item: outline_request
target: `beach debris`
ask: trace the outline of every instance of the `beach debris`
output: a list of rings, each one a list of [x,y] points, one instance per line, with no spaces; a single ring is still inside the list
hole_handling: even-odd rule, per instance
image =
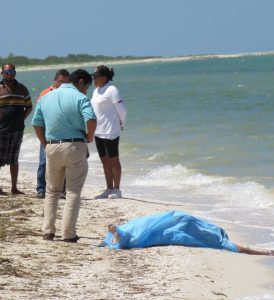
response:
[[[0,257],[0,275],[7,275],[20,277],[17,269],[13,265],[11,260],[9,259]]]
[[[220,292],[219,292],[212,291],[213,294],[219,296],[229,297],[225,294]]]

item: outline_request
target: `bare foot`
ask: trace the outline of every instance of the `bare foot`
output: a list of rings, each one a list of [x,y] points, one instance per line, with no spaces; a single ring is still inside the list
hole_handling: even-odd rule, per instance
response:
[[[115,226],[114,224],[109,224],[108,227],[108,231],[112,233],[113,234],[115,234],[116,231]]]
[[[26,194],[24,192],[20,191],[16,188],[14,189],[12,189],[11,192],[12,194],[17,195],[22,194]]]
[[[109,233],[110,231],[113,235],[113,238],[111,242],[114,244],[119,242],[119,236],[117,232],[116,231],[116,226],[113,224],[109,224],[108,227]]]

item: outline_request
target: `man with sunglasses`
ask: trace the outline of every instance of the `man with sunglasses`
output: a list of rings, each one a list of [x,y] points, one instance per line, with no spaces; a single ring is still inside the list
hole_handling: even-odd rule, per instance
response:
[[[17,189],[17,183],[19,167],[18,163],[18,159],[24,131],[24,120],[28,117],[32,110],[32,104],[28,89],[22,84],[15,79],[16,75],[15,65],[11,64],[3,64],[1,74],[3,78],[0,82],[0,168],[5,165],[10,165],[11,182],[12,184],[11,190],[12,194],[24,194]],[[6,194],[0,187],[0,195],[4,195]]]

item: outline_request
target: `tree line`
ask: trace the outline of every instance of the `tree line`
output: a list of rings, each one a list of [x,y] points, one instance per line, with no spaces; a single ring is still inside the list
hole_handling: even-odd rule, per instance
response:
[[[33,58],[29,58],[25,56],[17,55],[11,53],[5,58],[0,57],[0,64],[1,66],[6,63],[11,63],[17,66],[22,66],[51,65],[60,64],[81,63],[94,62],[103,61],[126,60],[146,59],[150,58],[154,58],[156,57],[148,56],[137,57],[133,56],[108,56],[100,55],[76,54],[69,54],[66,56],[49,56],[44,59]]]

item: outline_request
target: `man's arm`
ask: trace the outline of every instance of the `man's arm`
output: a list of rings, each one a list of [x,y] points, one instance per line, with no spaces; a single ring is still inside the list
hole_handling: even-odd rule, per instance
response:
[[[27,108],[26,108],[24,112],[24,120],[28,117],[32,110],[32,106]]]
[[[93,141],[95,129],[96,129],[96,125],[97,123],[95,119],[91,119],[86,122],[87,131],[87,135],[86,140],[87,138],[87,143],[89,143]]]
[[[45,134],[45,128],[43,127],[33,126],[36,134],[41,143],[45,147],[47,143],[46,141]]]
[[[23,85],[21,86],[23,86],[25,91],[24,92],[25,107],[24,114],[24,120],[28,117],[32,110],[32,102],[28,89]]]

